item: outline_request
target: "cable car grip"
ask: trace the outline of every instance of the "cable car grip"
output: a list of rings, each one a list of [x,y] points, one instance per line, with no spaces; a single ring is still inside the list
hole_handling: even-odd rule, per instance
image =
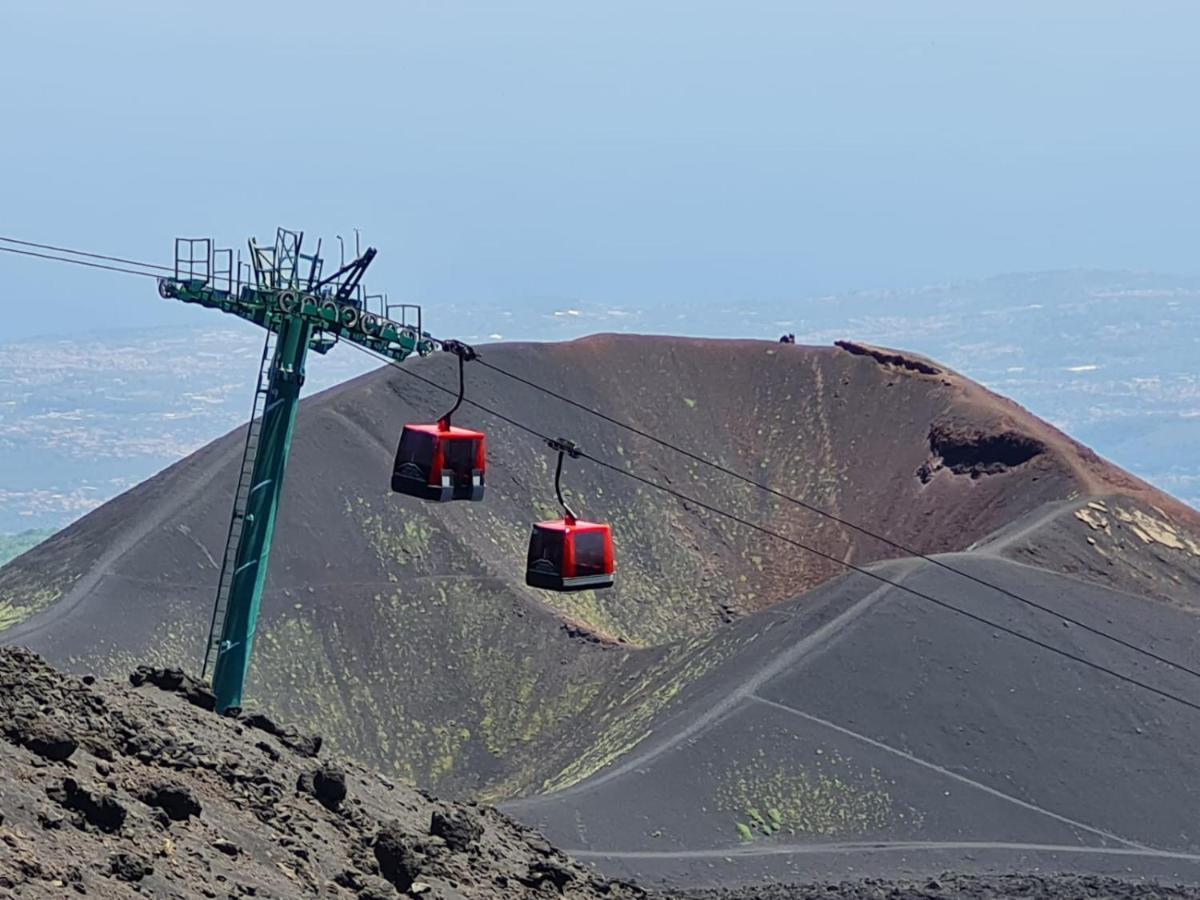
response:
[[[456,401],[453,407],[438,420],[438,428],[443,431],[448,431],[451,426],[451,417],[461,405],[464,399],[465,387],[464,363],[478,358],[478,352],[470,345],[457,340],[446,340],[440,342],[443,351],[455,354],[458,358],[459,389]]]
[[[573,458],[579,458],[582,454],[581,448],[574,442],[564,438],[546,439],[547,445],[558,453],[555,480],[555,486],[557,498],[565,513],[565,520],[568,525],[574,525],[577,520],[577,516],[565,501],[561,486],[561,479],[564,456],[569,455]]]

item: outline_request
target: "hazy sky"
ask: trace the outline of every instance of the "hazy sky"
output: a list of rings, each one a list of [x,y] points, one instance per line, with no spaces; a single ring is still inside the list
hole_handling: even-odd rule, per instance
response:
[[[853,288],[898,286],[1027,269],[1094,267],[1200,272],[1199,5],[1193,2],[800,2],[524,2],[490,3],[58,2],[0,3],[1,234],[168,262],[174,234],[214,235],[228,245],[284,224],[332,239],[356,226],[381,250],[372,286],[434,306],[441,300],[518,303],[532,297],[631,304],[776,300]],[[74,336],[107,324],[203,323],[210,314],[158,301],[151,282],[0,255],[0,339],[61,330]]]

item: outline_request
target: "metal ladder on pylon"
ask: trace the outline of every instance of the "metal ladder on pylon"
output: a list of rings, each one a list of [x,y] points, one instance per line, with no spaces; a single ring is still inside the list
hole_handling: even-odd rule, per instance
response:
[[[208,678],[210,663],[215,667],[221,641],[226,610],[235,571],[237,552],[245,522],[247,500],[252,487],[250,483],[258,449],[263,419],[262,413],[269,390],[271,368],[273,364],[276,339],[276,332],[268,327],[265,337],[258,378],[235,494],[235,500],[224,553],[202,671],[202,677]]]

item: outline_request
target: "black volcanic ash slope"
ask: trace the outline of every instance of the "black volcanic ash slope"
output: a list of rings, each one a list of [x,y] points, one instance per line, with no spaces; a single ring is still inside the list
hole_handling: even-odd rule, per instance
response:
[[[1200,835],[1195,816],[1200,794],[1196,773],[1200,714],[1188,707],[858,574],[832,582],[794,601],[740,621],[712,641],[723,661],[623,732],[630,744],[609,759],[580,761],[589,778],[565,781],[557,792],[510,803],[506,811],[539,828],[567,852],[611,875],[688,885],[858,877],[930,877],[942,872],[1065,871],[1200,883]],[[904,586],[1192,701],[1200,703],[1200,682],[1190,674],[1142,659],[1069,622],[1066,617],[1107,631],[1194,669],[1200,667],[1195,611],[1013,562],[1003,536],[969,553],[941,557],[962,571],[1056,610],[1064,619],[1038,611],[917,559],[887,562],[874,571]],[[1074,514],[1093,507],[1079,500],[1054,511],[1054,530],[1092,531]],[[1114,530],[1113,543],[1141,538]],[[619,744],[622,722],[609,730]]]
[[[427,421],[447,407],[447,397],[393,369],[384,369],[307,400],[301,409],[256,648],[249,695],[280,718],[316,724],[339,749],[397,775],[450,792],[511,796],[578,780],[625,750],[646,718],[736,649],[737,639],[715,641],[730,620],[787,600],[839,573],[839,568],[591,465],[568,462],[567,489],[582,511],[613,522],[618,548],[617,589],[557,597],[525,588],[522,569],[529,522],[554,514],[551,455],[527,435],[466,406],[456,421],[488,429],[491,452],[487,502],[432,505],[388,493],[393,442],[405,420]],[[640,426],[925,552],[959,550],[1051,502],[1079,495],[1115,495],[1175,528],[1188,513],[1015,406],[928,361],[856,345],[816,349],[759,342],[602,336],[564,344],[488,346],[485,359]],[[0,640],[31,646],[69,669],[118,674],[141,662],[198,668],[244,433],[234,432],[114,500],[0,572]],[[860,564],[897,555],[895,551],[476,366],[468,368],[468,396],[550,433],[576,439],[590,452]],[[413,370],[452,385],[453,359],[412,361]],[[1183,603],[1188,592],[1150,566],[1142,582]],[[1089,545],[1079,544],[1080,574],[1101,556]]]

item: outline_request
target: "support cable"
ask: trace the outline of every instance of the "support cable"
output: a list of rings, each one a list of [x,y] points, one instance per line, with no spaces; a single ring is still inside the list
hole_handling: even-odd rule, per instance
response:
[[[145,263],[130,259],[71,249],[52,245],[37,243],[4,236],[0,236],[0,242],[9,243],[37,249],[53,251],[57,252],[132,265],[144,268],[155,269],[165,272],[174,272],[173,268],[149,263]]]
[[[0,247],[0,252],[5,252],[54,261],[62,262],[123,273],[152,277],[157,279],[163,277],[156,273],[119,267],[76,259],[40,253],[8,247]]]
[[[935,557],[907,546],[865,527],[722,465],[626,422],[620,420],[535,382],[481,359],[480,365],[598,418],[735,479],[882,543],[909,556],[917,558],[1037,610],[1056,617],[1086,631],[1153,660],[1200,678],[1200,670],[1172,660],[1089,624],[945,562]]]
[[[930,555],[906,546],[874,531],[719,464],[653,434],[479,358],[468,345],[460,345],[470,350],[472,359],[478,360],[482,366],[609,423],[808,511],[819,515],[895,549],[999,593],[1024,605],[1060,619],[1117,645],[1162,664],[1200,678],[1200,670],[1172,660],[1101,629],[951,565]],[[169,267],[0,236],[2,241],[173,272]],[[156,274],[0,246],[0,251],[113,271],[159,278]],[[345,343],[396,366],[394,361],[351,342]],[[810,548],[805,548],[842,565],[851,566],[837,558]],[[483,407],[478,407],[516,427],[525,427]],[[448,389],[401,368],[405,372],[442,390]],[[445,341],[443,347],[457,353],[451,346],[459,342]],[[465,357],[459,352],[460,368]],[[458,410],[462,395],[452,411]]]

